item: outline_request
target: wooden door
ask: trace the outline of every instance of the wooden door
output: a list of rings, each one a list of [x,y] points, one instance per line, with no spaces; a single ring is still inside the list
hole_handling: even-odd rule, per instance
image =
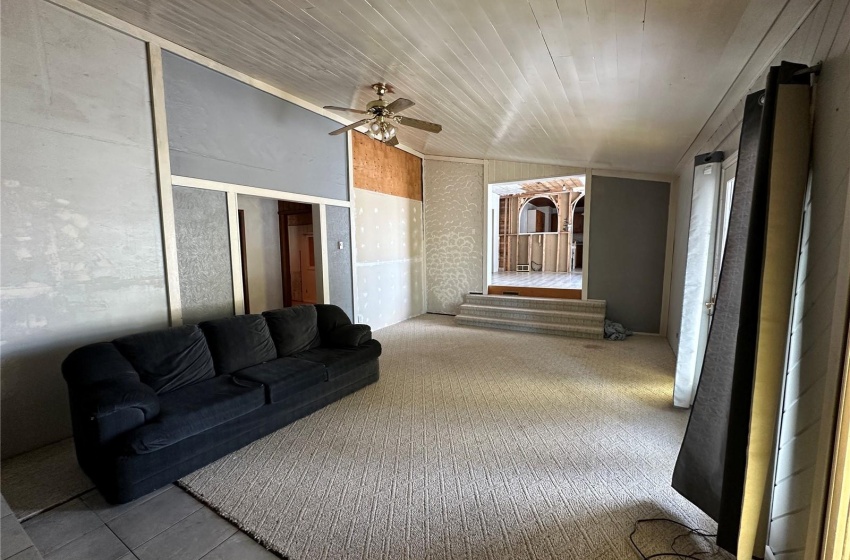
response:
[[[316,283],[314,242],[314,238],[312,234],[304,234],[299,241],[299,248],[301,268],[302,284],[302,298],[305,303],[316,303]]]

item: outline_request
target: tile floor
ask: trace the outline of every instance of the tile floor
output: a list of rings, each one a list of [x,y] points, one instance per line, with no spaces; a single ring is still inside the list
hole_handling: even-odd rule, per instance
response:
[[[0,520],[0,554],[3,560],[11,559],[18,560],[41,560],[42,557],[21,525],[13,514],[4,497],[0,506],[2,518]]]
[[[582,273],[580,269],[571,273],[563,272],[493,272],[492,276],[491,285],[504,286],[539,287],[569,289],[582,289]]]
[[[263,560],[279,558],[178,487],[170,485],[130,503],[116,506],[107,503],[97,490],[92,490],[75,499],[27,520],[16,529],[6,519],[17,522],[3,501],[2,560],[28,560],[42,557],[46,560]]]

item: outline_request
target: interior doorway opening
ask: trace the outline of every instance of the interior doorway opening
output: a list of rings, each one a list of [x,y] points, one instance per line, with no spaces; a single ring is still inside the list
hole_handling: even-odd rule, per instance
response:
[[[308,303],[317,303],[317,244],[314,238],[314,205],[254,196],[238,195],[238,204],[240,253],[243,282],[243,296],[245,313],[260,313],[264,311]]]
[[[493,205],[498,207],[491,217],[494,249],[492,256],[488,293],[553,297],[581,298],[584,253],[584,241],[585,175],[575,175],[510,183],[491,184],[488,191]]]

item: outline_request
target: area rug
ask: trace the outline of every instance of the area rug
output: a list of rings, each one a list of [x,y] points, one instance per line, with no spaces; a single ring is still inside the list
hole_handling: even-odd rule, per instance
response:
[[[601,559],[622,560],[637,557],[628,538],[638,518],[667,518],[711,532],[712,522],[670,488],[671,473],[688,414],[671,406],[674,357],[665,339],[639,335],[622,342],[594,341],[456,326],[450,317],[426,315],[375,332],[384,347],[380,381],[268,436],[180,480],[183,487],[271,549],[294,560],[343,559]],[[727,558],[697,536],[682,537],[682,527],[662,522],[641,526],[634,538],[646,555],[669,550],[673,544],[679,552],[702,551],[701,558]]]

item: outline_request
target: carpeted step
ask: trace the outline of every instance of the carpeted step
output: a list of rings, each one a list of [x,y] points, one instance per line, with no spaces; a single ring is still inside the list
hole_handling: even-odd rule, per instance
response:
[[[603,326],[587,326],[528,321],[475,316],[459,314],[455,318],[456,322],[462,325],[504,329],[525,332],[557,335],[593,339],[603,339]]]
[[[529,309],[536,309],[569,312],[599,313],[604,316],[606,309],[606,302],[602,300],[577,300],[550,298],[542,298],[518,296],[467,294],[464,297],[464,302],[469,304],[496,307],[503,307]]]
[[[598,327],[604,324],[604,312],[554,311],[556,310],[482,305],[465,303],[460,306],[459,315],[476,317],[515,320],[531,322],[593,327]]]
[[[603,338],[606,309],[606,302],[601,300],[574,300],[517,296],[467,294],[456,318],[458,324],[528,332],[597,339]]]

